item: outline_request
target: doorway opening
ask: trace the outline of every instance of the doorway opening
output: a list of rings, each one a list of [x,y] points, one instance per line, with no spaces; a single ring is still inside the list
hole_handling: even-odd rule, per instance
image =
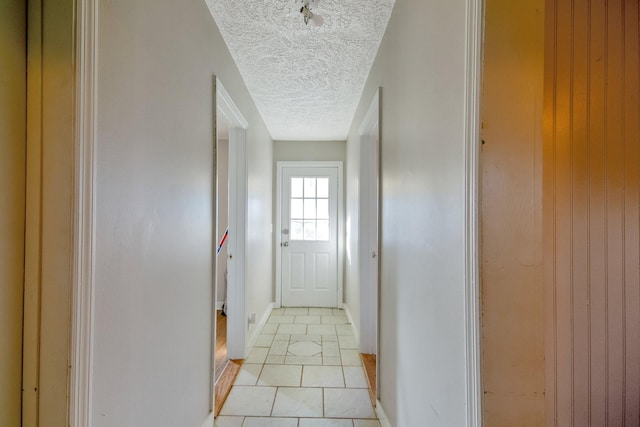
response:
[[[380,157],[379,153],[380,141],[380,87],[375,94],[360,129],[360,172],[359,181],[360,185],[359,198],[359,248],[360,306],[360,335],[359,343],[372,400],[376,401],[379,397],[379,391],[377,385],[378,347],[379,281],[380,249],[379,237],[380,233]]]
[[[343,294],[343,232],[344,228],[343,195],[343,179],[342,162],[277,162],[277,209],[276,234],[278,238],[276,249],[276,307],[309,307],[342,308]]]
[[[216,173],[214,234],[218,243],[215,253],[212,301],[214,314],[212,321],[213,325],[212,372],[211,376],[212,406],[215,416],[219,412],[242,362],[247,355],[245,323],[245,272],[247,188],[246,165],[246,132],[248,124],[221,83],[215,79],[215,117],[216,131],[214,136]]]

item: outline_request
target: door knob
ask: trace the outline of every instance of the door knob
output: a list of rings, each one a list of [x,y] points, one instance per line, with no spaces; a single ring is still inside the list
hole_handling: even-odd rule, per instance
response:
[[[287,247],[289,246],[289,242],[284,242],[283,241],[282,246]]]

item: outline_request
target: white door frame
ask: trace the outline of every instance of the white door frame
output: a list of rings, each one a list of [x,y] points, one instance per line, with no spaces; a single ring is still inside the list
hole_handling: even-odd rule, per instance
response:
[[[380,210],[379,197],[379,170],[380,160],[379,156],[380,126],[380,87],[375,94],[359,131],[360,139],[359,216],[358,245],[358,265],[360,281],[360,322],[359,345],[361,354],[377,354],[378,345],[379,277],[380,253],[379,237],[380,233],[379,214]],[[377,258],[376,271],[372,271],[371,257]]]
[[[246,130],[249,125],[218,78],[216,84],[216,102],[217,108],[227,119],[229,123],[229,214],[228,225],[230,230],[227,242],[228,246],[227,281],[227,355],[229,359],[243,359],[247,356],[246,333],[244,322],[246,308],[245,287],[246,261],[247,198],[247,170],[246,147]],[[216,230],[214,235],[220,235],[220,230]],[[214,303],[217,290],[214,288]]]
[[[274,307],[280,308],[282,301],[282,272],[281,268],[282,254],[281,240],[282,232],[282,201],[283,169],[286,167],[336,167],[338,171],[338,216],[337,265],[338,285],[336,307],[343,308],[343,280],[344,258],[344,211],[343,188],[343,161],[277,161],[277,169],[276,212],[276,266],[275,302]]]

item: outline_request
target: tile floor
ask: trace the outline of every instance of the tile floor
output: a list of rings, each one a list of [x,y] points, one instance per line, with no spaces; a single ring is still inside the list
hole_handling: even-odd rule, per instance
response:
[[[255,346],[243,364],[220,414],[215,421],[215,427],[380,427],[370,400],[364,372],[350,325],[343,310],[314,308],[284,308],[274,309]]]

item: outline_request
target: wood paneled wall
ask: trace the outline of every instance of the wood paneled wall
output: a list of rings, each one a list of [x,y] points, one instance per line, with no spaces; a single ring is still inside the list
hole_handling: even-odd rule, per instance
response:
[[[640,211],[639,206],[640,182],[639,13],[637,0],[547,0],[546,7],[543,207],[546,298],[546,366],[547,426],[640,426]]]

